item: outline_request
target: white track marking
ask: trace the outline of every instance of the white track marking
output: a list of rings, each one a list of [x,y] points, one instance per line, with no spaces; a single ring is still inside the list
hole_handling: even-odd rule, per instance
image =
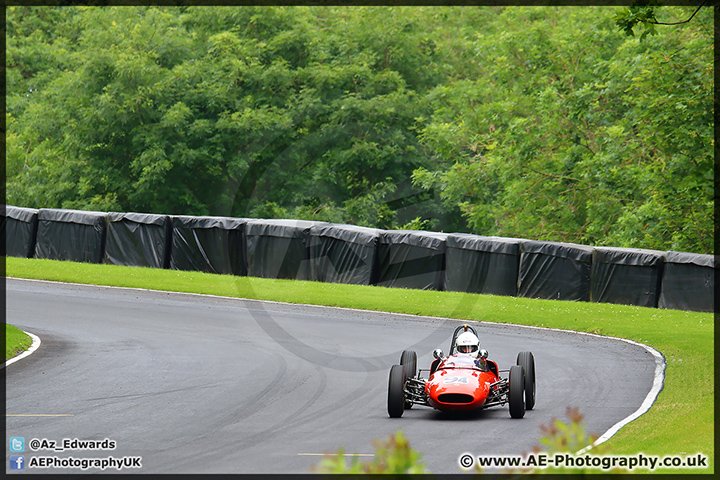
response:
[[[23,332],[31,337],[33,341],[29,349],[21,354],[17,356],[5,361],[1,368],[4,368],[13,363],[17,361],[30,355],[39,348],[41,342],[40,338],[33,334],[28,332]]]

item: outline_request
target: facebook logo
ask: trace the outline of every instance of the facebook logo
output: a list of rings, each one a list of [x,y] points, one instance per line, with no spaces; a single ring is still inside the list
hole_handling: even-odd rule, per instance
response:
[[[24,437],[11,437],[10,440],[10,451],[15,452],[23,452],[24,450],[25,440],[24,442]]]
[[[23,470],[24,468],[24,455],[11,455],[10,458],[10,469],[13,470]]]

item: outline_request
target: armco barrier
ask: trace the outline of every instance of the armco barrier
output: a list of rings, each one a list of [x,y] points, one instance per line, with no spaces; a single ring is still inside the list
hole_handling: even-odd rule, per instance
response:
[[[518,279],[518,296],[530,298],[537,298],[559,300],[590,301],[590,281],[592,254],[592,247],[568,243],[530,240],[521,240],[520,245],[520,261]]]
[[[273,220],[255,219],[247,221],[246,228],[246,239],[248,275],[256,277],[304,280],[309,279],[309,262],[308,239],[311,226],[326,224],[326,222],[316,222],[300,220]]]
[[[170,260],[170,268],[178,270],[195,271],[242,276],[247,275],[247,267],[245,239],[245,226],[248,219],[221,217],[212,217],[172,216],[172,254]]]
[[[715,269],[717,265],[715,257],[711,255],[706,255],[672,251],[667,251],[665,255],[665,261],[661,283],[661,287],[658,308],[676,309],[709,312],[714,312],[715,286]]]
[[[155,215],[136,213],[110,213],[55,209],[36,209],[6,206],[2,222],[8,255],[97,263],[136,265],[272,278],[282,278],[493,294],[567,300],[603,302],[709,312],[714,311],[715,275],[717,263],[712,255],[612,247],[591,247],[582,245],[466,234],[448,234],[418,231],[387,231],[355,226],[298,220],[251,219]]]
[[[71,210],[51,209],[39,209],[37,237],[34,254],[35,258],[94,263],[102,263],[105,248],[106,224],[107,213]]]
[[[38,210],[36,209],[6,206],[6,216],[2,225],[2,234],[6,240],[5,247],[5,253],[9,256],[28,258],[33,257],[36,242],[38,221]]]
[[[308,242],[309,279],[313,281],[365,285],[373,285],[376,281],[378,243],[383,230],[342,224],[321,224],[310,227]]]
[[[110,212],[107,216],[107,237],[104,262],[109,264],[158,268],[168,268],[170,257],[170,216],[162,215],[138,213],[126,213]]]
[[[516,239],[500,237],[490,237],[467,234],[456,233],[447,235],[446,244],[446,263],[444,271],[444,290],[452,291],[513,296],[517,296],[518,275],[520,256],[520,240]]]
[[[390,287],[439,290],[443,290],[443,279],[445,267],[445,247],[447,234],[409,230],[383,231],[379,239],[378,252],[378,272],[376,285]]]
[[[663,251],[608,247],[595,247],[592,253],[592,267],[591,280],[592,286],[591,297],[592,301],[642,306],[647,307],[657,307],[665,255]]]

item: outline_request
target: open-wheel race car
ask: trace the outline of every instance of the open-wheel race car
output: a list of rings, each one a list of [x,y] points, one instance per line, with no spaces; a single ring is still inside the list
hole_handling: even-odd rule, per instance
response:
[[[526,411],[534,408],[536,384],[534,355],[528,351],[519,352],[516,365],[512,365],[509,370],[498,370],[497,364],[488,358],[488,351],[479,348],[478,334],[472,326],[462,325],[454,331],[448,356],[444,357],[440,348],[432,352],[435,358],[429,370],[417,370],[417,353],[410,350],[403,351],[398,365],[393,365],[390,369],[387,406],[389,416],[394,418],[401,417],[405,409],[409,409],[414,405],[422,405],[445,411],[457,411],[483,409],[508,404],[511,418],[523,418]],[[423,373],[429,373],[428,378],[423,378]]]

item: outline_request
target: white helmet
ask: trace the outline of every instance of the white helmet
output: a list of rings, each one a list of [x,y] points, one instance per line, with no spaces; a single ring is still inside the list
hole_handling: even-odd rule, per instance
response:
[[[479,340],[476,335],[469,331],[465,331],[458,336],[456,340],[456,348],[459,353],[469,354],[473,356],[477,356],[479,351]]]

